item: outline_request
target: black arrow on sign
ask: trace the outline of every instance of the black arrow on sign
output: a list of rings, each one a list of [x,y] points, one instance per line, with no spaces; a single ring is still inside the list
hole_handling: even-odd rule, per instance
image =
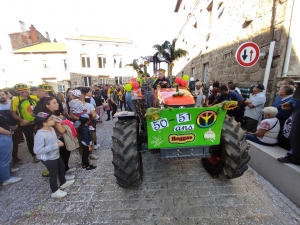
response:
[[[242,55],[242,57],[244,60],[245,62],[245,59],[249,56],[245,54],[247,53],[246,48],[244,51],[244,55]]]

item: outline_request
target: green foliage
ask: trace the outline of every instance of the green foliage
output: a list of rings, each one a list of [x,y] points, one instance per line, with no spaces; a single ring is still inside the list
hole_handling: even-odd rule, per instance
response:
[[[145,116],[147,120],[156,120],[158,119],[160,115],[161,109],[157,108],[150,107],[152,108],[148,108],[145,114]]]

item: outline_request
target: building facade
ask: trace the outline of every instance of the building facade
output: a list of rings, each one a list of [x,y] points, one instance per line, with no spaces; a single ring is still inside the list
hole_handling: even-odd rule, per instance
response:
[[[40,43],[29,47],[21,48],[17,50],[13,51],[14,57],[15,68],[14,69],[14,79],[19,81],[15,83],[25,83],[31,86],[36,86],[42,83],[47,83],[53,86],[54,91],[59,92],[65,92],[70,86],[70,81],[69,68],[66,47],[66,43]]]
[[[71,85],[88,86],[99,84],[124,84],[130,81],[133,75],[133,71],[131,67],[126,67],[126,64],[132,63],[133,59],[132,54],[132,42],[128,39],[91,36],[76,36],[78,37],[66,38],[67,47],[67,51],[69,62]]]
[[[190,54],[186,57],[181,59],[175,63],[173,71],[178,77],[187,74],[205,82],[214,79],[224,84],[229,81],[233,81],[240,87],[248,87],[254,84],[263,82],[266,71],[270,42],[275,40],[275,46],[269,76],[267,95],[268,103],[272,102],[281,80],[287,78],[300,79],[299,56],[300,58],[299,31],[295,29],[296,23],[300,21],[299,16],[295,14],[300,10],[298,0],[255,0],[251,1],[241,0],[196,0],[192,1],[184,0],[178,0],[174,11],[179,15],[179,27],[178,34],[176,38],[176,48],[181,48],[187,50]],[[235,58],[236,51],[241,44],[250,41],[256,43],[259,47],[261,52],[266,54],[260,57],[258,62],[252,67],[243,67],[239,65]]]

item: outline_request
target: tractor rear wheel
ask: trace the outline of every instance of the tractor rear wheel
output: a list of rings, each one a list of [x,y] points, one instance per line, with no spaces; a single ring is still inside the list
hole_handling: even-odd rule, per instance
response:
[[[112,149],[113,159],[112,163],[114,167],[114,175],[116,178],[116,182],[119,186],[126,187],[131,187],[136,186],[140,184],[142,180],[142,160],[141,155],[138,151],[137,140],[137,123],[136,119],[127,119],[123,120],[119,120],[115,125],[113,129],[112,144]]]
[[[211,157],[202,159],[203,164],[208,173],[213,176],[218,175],[222,172],[229,179],[236,178],[242,176],[244,172],[248,169],[248,163],[251,157],[248,153],[248,144],[245,139],[245,131],[241,127],[240,123],[236,122],[233,117],[226,116],[222,129],[220,145],[216,147],[210,149]]]

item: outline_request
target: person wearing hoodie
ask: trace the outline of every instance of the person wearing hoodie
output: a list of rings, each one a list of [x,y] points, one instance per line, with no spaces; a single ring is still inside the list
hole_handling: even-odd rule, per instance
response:
[[[61,198],[66,196],[68,192],[62,191],[75,182],[74,180],[67,181],[65,177],[65,166],[62,159],[59,154],[59,148],[65,144],[58,140],[54,128],[55,122],[52,115],[44,112],[40,112],[35,116],[34,122],[38,129],[39,129],[36,134],[34,140],[34,152],[36,156],[47,168],[50,174],[49,183],[50,181],[50,187],[52,192],[51,197],[54,198]],[[60,183],[60,188],[58,188],[57,181],[58,176]]]

